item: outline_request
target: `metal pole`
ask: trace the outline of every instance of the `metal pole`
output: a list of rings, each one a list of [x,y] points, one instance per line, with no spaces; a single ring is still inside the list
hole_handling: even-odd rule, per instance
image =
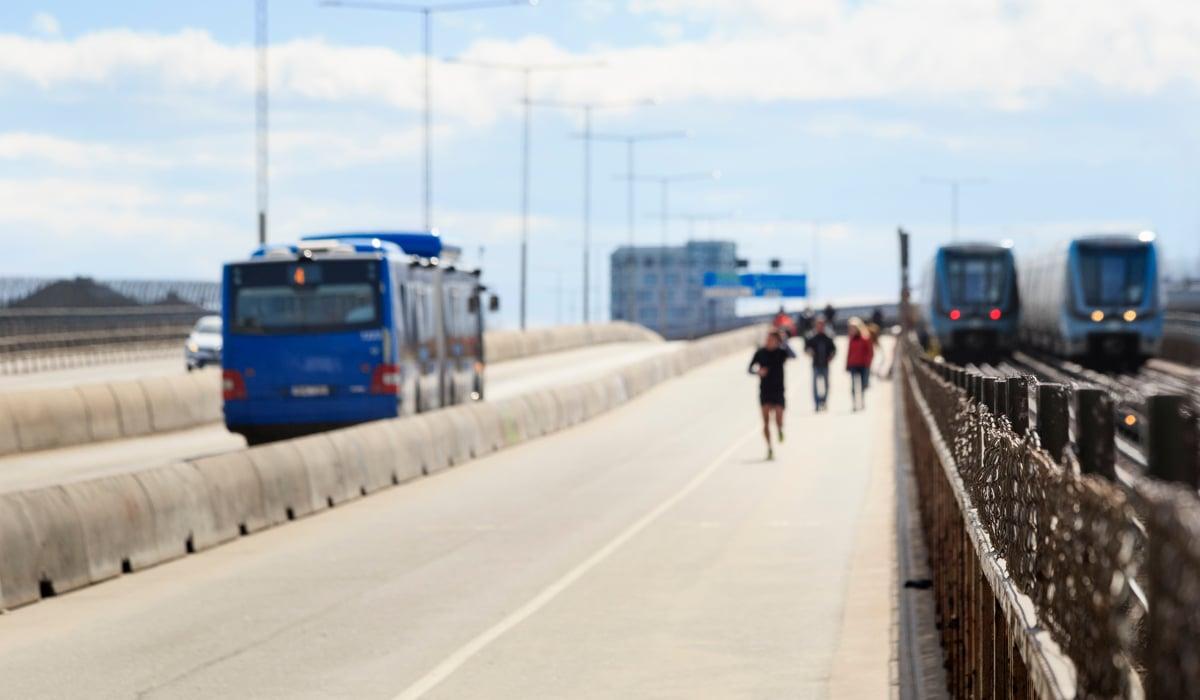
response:
[[[628,241],[630,246],[633,246],[635,242],[635,180],[636,176],[635,165],[635,149],[636,141],[632,137],[627,140],[627,219]]]
[[[1061,463],[1069,438],[1069,388],[1062,384],[1045,383],[1038,387],[1037,431],[1043,448],[1057,461]]]
[[[1028,403],[1029,380],[1025,377],[1012,377],[1007,380],[1008,390],[1008,416],[1013,429],[1018,434],[1023,437],[1028,427],[1029,418]]]
[[[958,208],[959,186],[958,180],[951,183],[951,212],[952,234],[952,241],[958,241]]]
[[[1143,426],[1148,462],[1148,473],[1157,479],[1185,484],[1195,488],[1200,484],[1200,431],[1195,410],[1191,408],[1186,397],[1178,395],[1157,395],[1147,398],[1146,407],[1147,419]]]
[[[1111,397],[1103,390],[1089,387],[1077,389],[1075,393],[1076,403],[1076,433],[1080,471],[1086,474],[1098,474],[1110,480],[1116,480],[1115,463],[1115,424]]]
[[[256,161],[257,207],[258,240],[260,245],[265,244],[267,239],[267,215],[269,196],[269,120],[269,87],[268,54],[269,31],[268,16],[268,0],[258,0],[256,7],[256,49],[257,71],[256,114],[256,136],[257,142]]]
[[[670,181],[663,177],[660,181],[661,191],[661,231],[659,277],[659,333],[666,338],[666,307],[667,303],[666,270],[668,226],[669,213],[668,215],[669,187]]]
[[[432,107],[431,84],[431,55],[432,49],[431,26],[431,8],[426,7],[422,10],[423,24],[424,70],[424,158],[425,162],[424,173],[424,228],[427,232],[432,230]]]
[[[531,76],[527,69],[524,75],[524,115],[523,138],[522,177],[522,228],[520,250],[519,326],[521,330],[526,330],[527,308],[527,285],[530,195],[531,145],[531,116],[532,108],[530,88]]]
[[[585,105],[583,109],[584,115],[584,185],[583,210],[583,323],[589,323],[590,263],[590,227],[591,203],[590,199],[591,171],[592,105]]]

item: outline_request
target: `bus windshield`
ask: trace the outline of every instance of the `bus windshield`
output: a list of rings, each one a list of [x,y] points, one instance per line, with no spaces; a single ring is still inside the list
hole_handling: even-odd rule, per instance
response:
[[[1146,291],[1147,248],[1108,248],[1080,247],[1080,258],[1084,304],[1091,306],[1141,305]]]
[[[998,305],[1003,302],[1005,289],[1008,282],[1006,259],[1002,254],[970,255],[957,254],[946,254],[946,277],[949,294],[948,303],[956,305]]]
[[[266,335],[340,332],[376,328],[380,325],[379,265],[377,261],[313,261],[246,264],[233,267],[231,279],[233,289],[231,321],[232,333]]]

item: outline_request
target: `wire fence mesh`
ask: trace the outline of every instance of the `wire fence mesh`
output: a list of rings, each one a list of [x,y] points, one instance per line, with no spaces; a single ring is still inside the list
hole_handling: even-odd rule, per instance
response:
[[[1057,461],[1043,448],[1037,429],[1014,430],[1012,416],[1028,410],[1030,379],[1011,395],[995,385],[925,357],[914,343],[902,345],[911,447],[934,576],[950,689],[957,697],[1192,697],[1200,686],[1200,501],[1194,487],[1139,478],[1125,484],[1082,472],[1070,449]],[[1187,451],[1195,414],[1187,413],[1191,421],[1173,439]]]
[[[220,311],[220,284],[214,282],[167,280],[121,280],[99,281],[88,278],[59,279],[37,278],[0,278],[0,374],[20,374],[47,370],[169,356],[181,353],[183,340],[198,318]]]

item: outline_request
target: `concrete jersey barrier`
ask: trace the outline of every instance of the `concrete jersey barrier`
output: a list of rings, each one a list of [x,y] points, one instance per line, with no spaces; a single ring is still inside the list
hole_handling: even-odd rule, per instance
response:
[[[253,532],[327,509],[374,492],[564,428],[626,403],[653,386],[726,354],[749,349],[759,338],[762,329],[755,327],[696,341],[600,378],[495,402],[454,407],[417,416],[381,421],[145,470],[27,491],[0,494],[0,609],[10,609],[215,546]]]
[[[192,428],[218,422],[223,418],[219,373],[211,370],[186,374],[10,393],[0,397],[0,455],[37,451]],[[661,337],[644,327],[624,322],[541,328],[522,331],[491,331],[484,336],[488,362],[501,362],[549,352],[557,352],[601,343],[662,341]]]

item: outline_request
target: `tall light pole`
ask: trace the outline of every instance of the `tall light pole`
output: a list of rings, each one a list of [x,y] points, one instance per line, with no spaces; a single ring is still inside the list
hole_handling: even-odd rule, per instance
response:
[[[635,155],[636,146],[640,143],[645,142],[659,141],[688,138],[691,134],[686,131],[677,131],[653,132],[627,134],[603,133],[592,133],[592,140],[624,143],[626,147],[627,168],[624,178],[627,182],[627,225],[628,245],[633,246],[635,242],[635,185],[637,178]]]
[[[970,177],[927,177],[921,178],[924,183],[949,187],[951,200],[951,241],[957,241],[959,230],[959,202],[960,188],[965,185],[985,184],[987,180],[982,178]]]
[[[258,214],[257,226],[259,245],[265,244],[267,239],[267,213],[269,201],[268,143],[269,125],[268,119],[269,95],[268,51],[269,42],[268,7],[269,0],[256,0],[256,25],[255,29],[256,45],[256,78],[257,84],[255,104],[256,108],[256,195]]]
[[[592,140],[624,143],[626,147],[626,171],[625,176],[627,188],[627,244],[632,248],[635,244],[635,231],[636,227],[635,216],[636,183],[637,179],[635,151],[637,145],[643,142],[649,142],[688,138],[691,134],[685,130],[672,131],[633,133],[592,133]],[[640,289],[640,284],[636,272],[636,264],[633,264],[631,274],[632,285],[627,288],[627,320],[634,320],[636,305],[636,296]],[[636,257],[631,250],[632,260],[636,261]]]
[[[432,15],[437,13],[469,11],[521,5],[536,6],[539,0],[474,0],[437,5],[425,3],[419,4],[380,2],[365,0],[322,0],[321,5],[329,7],[387,11],[420,14],[422,18],[422,37],[424,62],[423,103],[424,158],[423,189],[423,226],[426,231],[432,230],[432,169],[433,165],[432,146],[432,88],[431,81],[432,59]]]
[[[589,321],[591,209],[591,175],[592,119],[594,111],[601,109],[617,109],[655,105],[657,100],[644,100],[599,102],[583,101],[538,100],[535,104],[551,107],[581,110],[583,119],[583,130],[579,135],[584,145],[583,174],[583,252],[583,292],[582,316],[584,324]]]
[[[521,177],[522,182],[521,205],[521,225],[519,303],[519,325],[522,330],[526,329],[527,307],[527,280],[530,201],[531,141],[531,119],[533,102],[531,92],[531,83],[532,75],[537,72],[564,71],[601,67],[603,62],[547,63],[505,63],[456,58],[449,58],[447,62],[487,69],[519,73],[523,81],[522,103],[524,115],[523,128]]]
[[[634,181],[656,183],[660,185],[661,206],[660,210],[661,224],[660,260],[659,269],[659,333],[666,333],[666,296],[667,288],[665,275],[670,214],[670,188],[672,184],[679,183],[720,179],[720,171],[682,173],[662,176],[637,176]]]

